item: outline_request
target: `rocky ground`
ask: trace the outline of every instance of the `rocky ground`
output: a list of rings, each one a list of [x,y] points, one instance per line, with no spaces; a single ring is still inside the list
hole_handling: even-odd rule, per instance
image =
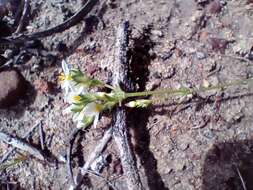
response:
[[[62,110],[66,107],[57,77],[61,71],[60,64],[63,57],[72,65],[93,76],[109,83],[112,79],[112,64],[117,28],[123,20],[129,20],[131,30],[130,48],[131,64],[134,65],[135,83],[139,91],[163,88],[196,87],[203,85],[216,85],[249,78],[253,76],[253,0],[127,0],[123,1],[113,0],[100,0],[89,14],[73,27],[60,33],[53,34],[45,38],[39,38],[29,47],[17,46],[1,46],[0,99],[0,131],[21,137],[40,121],[45,134],[46,151],[58,158],[65,156],[68,145],[69,135],[75,127],[70,118],[62,114]],[[253,189],[253,135],[253,112],[252,85],[235,86],[221,91],[214,90],[183,98],[161,97],[153,97],[156,104],[145,110],[131,110],[129,120],[133,121],[129,126],[140,173],[146,189],[205,190],[234,190]],[[65,164],[53,166],[28,156],[25,160],[0,172],[1,189],[6,189],[8,182],[13,189],[67,189],[70,183]],[[39,0],[30,2],[30,9],[23,32],[30,33],[43,30],[61,23],[78,11],[87,1],[81,0],[70,1],[64,0]],[[103,135],[104,131],[110,126],[110,114],[102,117],[97,129],[91,128],[77,139],[74,157],[74,171],[85,163],[85,161]],[[109,159],[100,174],[109,180],[118,189],[125,189],[125,182],[117,148],[112,140],[103,155]],[[18,5],[1,8],[9,1],[2,1],[0,3],[0,14],[1,22],[0,37],[13,35],[14,20],[12,11],[17,9]],[[84,183],[83,189],[110,189],[104,180],[91,175]],[[39,134],[38,129],[27,141],[40,148]],[[4,155],[11,147],[0,141],[0,155]],[[15,153],[4,163],[10,163],[20,155]]]

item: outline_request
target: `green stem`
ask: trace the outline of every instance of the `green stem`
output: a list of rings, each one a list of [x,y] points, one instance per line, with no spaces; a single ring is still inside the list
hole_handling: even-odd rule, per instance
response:
[[[190,89],[190,88],[171,89],[164,89],[151,91],[135,92],[125,93],[125,97],[127,98],[132,97],[140,97],[152,95],[165,94],[182,95],[186,95],[194,93],[198,93],[212,90],[217,89],[223,89],[231,86],[235,86],[239,85],[248,84],[248,83],[253,81],[253,78],[249,78],[249,79],[235,81],[230,83],[225,84],[221,84],[209,87],[205,87],[195,88]]]
[[[139,97],[152,95],[161,94],[183,94],[188,93],[186,94],[190,93],[191,89],[185,88],[181,88],[179,89],[164,89],[152,91],[135,92],[127,93],[125,95],[126,98],[133,97]]]

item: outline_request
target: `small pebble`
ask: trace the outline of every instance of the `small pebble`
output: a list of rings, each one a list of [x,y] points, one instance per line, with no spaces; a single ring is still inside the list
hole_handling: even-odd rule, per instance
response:
[[[152,32],[151,33],[156,36],[161,37],[159,38],[163,37],[163,35],[162,31],[158,30],[152,30]]]
[[[211,85],[210,84],[205,78],[202,83],[204,84],[202,84],[203,86],[203,87],[207,88]]]
[[[205,59],[206,58],[206,54],[205,54],[202,52],[196,52],[196,57],[200,60]]]

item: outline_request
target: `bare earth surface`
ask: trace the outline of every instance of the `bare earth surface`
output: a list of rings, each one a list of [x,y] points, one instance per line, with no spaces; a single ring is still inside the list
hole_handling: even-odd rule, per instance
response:
[[[1,131],[21,137],[37,123],[41,120],[45,135],[45,141],[48,152],[58,158],[65,155],[68,145],[69,136],[75,127],[70,116],[62,115],[62,110],[66,108],[57,78],[61,71],[60,64],[62,59],[55,60],[47,55],[53,52],[64,54],[68,62],[75,67],[79,66],[82,70],[107,82],[112,80],[111,65],[117,27],[124,20],[129,20],[132,32],[130,49],[131,61],[134,66],[135,80],[139,91],[163,88],[195,87],[202,85],[215,85],[253,77],[253,1],[249,0],[134,0],[112,0],[104,1],[100,0],[87,17],[74,27],[41,40],[45,54],[34,55],[22,63],[14,65],[29,83],[25,94],[15,106],[0,109],[0,125]],[[214,90],[189,97],[178,98],[164,97],[153,97],[156,104],[145,110],[130,110],[129,126],[142,180],[146,189],[195,190],[243,190],[243,180],[248,190],[253,189],[253,102],[252,95],[253,89],[251,85],[229,88],[223,91]],[[22,189],[68,189],[70,182],[65,164],[53,165],[41,162],[31,157],[24,161],[0,172],[1,189],[6,189],[6,183],[10,182]],[[62,0],[39,0],[30,2],[31,10],[27,32],[35,32],[59,24],[74,14],[86,2],[79,0],[72,1]],[[85,161],[103,135],[104,131],[110,126],[110,113],[101,118],[98,129],[91,128],[76,140],[74,155],[74,171],[85,163]],[[101,174],[118,189],[125,189],[126,185],[120,162],[117,148],[112,140],[104,153],[110,159]],[[83,189],[110,189],[104,180],[90,175],[82,186]],[[39,133],[38,131],[27,141],[39,147]],[[12,148],[0,141],[0,156]],[[8,163],[19,155],[14,154],[7,162]]]

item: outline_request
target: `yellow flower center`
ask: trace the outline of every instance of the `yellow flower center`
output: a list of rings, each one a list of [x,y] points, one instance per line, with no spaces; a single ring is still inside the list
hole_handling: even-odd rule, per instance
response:
[[[71,75],[70,74],[66,75],[63,74],[65,73],[61,73],[58,78],[59,78],[60,81],[72,80]]]
[[[75,102],[79,102],[81,100],[81,96],[77,95],[78,96],[74,96],[73,99]]]
[[[96,112],[98,112],[102,111],[103,107],[102,105],[98,104],[96,104],[95,108]]]

